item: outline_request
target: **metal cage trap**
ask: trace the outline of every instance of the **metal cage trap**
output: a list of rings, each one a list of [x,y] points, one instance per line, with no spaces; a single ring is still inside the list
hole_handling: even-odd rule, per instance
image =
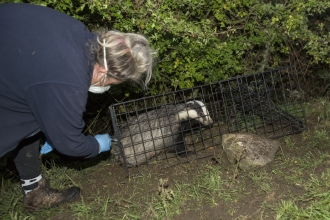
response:
[[[209,84],[172,92],[114,104],[109,107],[115,136],[118,140],[117,145],[113,147],[112,152],[122,163],[129,175],[133,175],[140,172],[141,165],[153,163],[161,167],[165,167],[191,161],[191,160],[214,155],[214,149],[221,147],[221,134],[228,133],[249,132],[271,138],[275,138],[291,134],[299,133],[307,128],[301,92],[295,67],[284,67],[250,75],[240,76]]]

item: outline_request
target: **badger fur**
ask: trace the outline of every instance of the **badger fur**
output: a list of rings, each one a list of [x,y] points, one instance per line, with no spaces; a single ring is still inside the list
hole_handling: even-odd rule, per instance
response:
[[[191,128],[198,126],[207,126],[212,124],[213,120],[211,119],[204,103],[196,100],[176,105],[167,105],[155,110],[145,112],[136,116],[135,119],[128,121],[126,125],[121,128],[121,144],[127,166],[136,166],[147,161],[156,155],[164,151],[177,153],[178,154],[185,152],[184,133],[191,131]],[[123,158],[119,156],[120,161],[124,162]]]

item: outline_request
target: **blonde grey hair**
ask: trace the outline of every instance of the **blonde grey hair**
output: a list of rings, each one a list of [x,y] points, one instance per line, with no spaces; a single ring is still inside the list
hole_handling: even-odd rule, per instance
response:
[[[108,70],[109,70],[108,75],[122,81],[131,80],[139,83],[143,82],[145,88],[149,82],[151,78],[155,52],[156,51],[152,50],[147,39],[143,35],[131,33],[124,33],[117,31],[108,31],[99,33],[97,40],[98,44],[96,54],[96,58],[95,62],[104,67],[104,46],[106,50],[106,59]]]

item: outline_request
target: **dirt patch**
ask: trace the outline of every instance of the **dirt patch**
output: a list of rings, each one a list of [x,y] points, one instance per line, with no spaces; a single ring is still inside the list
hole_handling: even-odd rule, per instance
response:
[[[75,219],[74,214],[73,212],[63,212],[65,213],[61,213],[53,217],[52,220],[60,220],[69,219],[73,220]]]
[[[159,179],[168,179],[168,188],[177,191],[176,185],[179,183],[192,183],[195,177],[205,166],[209,166],[220,171],[224,186],[223,193],[227,197],[227,192],[233,191],[234,198],[223,198],[219,195],[205,195],[214,198],[212,202],[199,201],[198,199],[187,199],[181,204],[179,213],[171,215],[168,219],[255,219],[262,217],[265,219],[274,219],[275,213],[272,206],[290,195],[301,196],[304,192],[303,187],[283,177],[285,171],[282,165],[284,161],[287,170],[295,170],[296,164],[290,158],[298,157],[307,153],[308,149],[302,149],[296,150],[286,148],[282,138],[282,146],[274,162],[264,168],[246,173],[231,166],[221,148],[217,148],[213,156],[198,160],[194,160],[187,163],[160,169],[156,163],[145,166],[140,169],[141,176],[129,177],[123,167],[117,161],[108,161],[94,167],[89,168],[84,177],[74,179],[81,185],[84,202],[94,202],[97,191],[99,199],[111,197],[114,200],[110,201],[108,210],[115,215],[114,218],[135,219],[124,215],[122,210],[141,209],[146,209],[143,211],[145,219],[158,219],[153,213],[153,208],[148,209],[147,203],[151,204],[160,200],[159,183]],[[307,173],[321,174],[329,165],[329,161],[327,161],[316,167],[308,169]],[[300,134],[294,136],[297,146],[301,140]],[[303,178],[309,179],[309,175],[302,175]],[[289,171],[286,175],[292,175]],[[255,176],[259,173],[261,177]],[[275,172],[282,172],[280,175]],[[159,198],[153,200],[150,198]]]
[[[84,160],[68,158],[54,152],[52,156],[43,156],[44,176],[54,184],[57,180],[57,175],[67,183],[59,183],[63,187],[78,185],[81,189],[81,198],[73,203],[69,204],[64,204],[59,207],[34,214],[33,219],[50,219],[54,220],[65,219],[89,219],[144,219],[148,220],[155,219],[173,220],[186,219],[193,220],[212,219],[276,219],[277,212],[276,208],[284,201],[293,200],[303,207],[310,198],[303,197],[311,186],[311,178],[319,178],[330,168],[330,149],[329,128],[320,124],[316,116],[309,125],[309,130],[302,133],[279,138],[280,146],[274,161],[263,167],[246,172],[230,164],[221,146],[220,137],[216,131],[203,135],[209,138],[204,141],[206,148],[200,148],[202,141],[199,137],[188,136],[187,142],[191,151],[197,148],[200,159],[195,159],[194,153],[182,158],[173,157],[171,163],[154,158],[148,165],[143,165],[139,169],[130,168],[131,173],[140,174],[129,176],[123,166],[107,153],[88,160]],[[19,198],[21,191],[18,178],[14,176],[17,193],[9,198]],[[7,170],[15,170],[15,167],[7,166]],[[158,157],[164,157],[164,153]]]

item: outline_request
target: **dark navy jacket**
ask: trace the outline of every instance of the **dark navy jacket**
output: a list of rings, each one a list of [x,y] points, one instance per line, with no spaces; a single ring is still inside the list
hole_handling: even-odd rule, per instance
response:
[[[81,134],[85,124],[82,118],[88,95],[88,89],[91,83],[93,67],[93,59],[89,52],[89,45],[96,40],[95,34],[90,33],[82,23],[67,15],[49,8],[27,4],[1,4],[0,9],[0,157],[15,148],[20,141],[40,131],[44,133],[50,144],[63,154],[81,157],[92,157],[97,155],[99,150],[98,143],[94,137]]]

